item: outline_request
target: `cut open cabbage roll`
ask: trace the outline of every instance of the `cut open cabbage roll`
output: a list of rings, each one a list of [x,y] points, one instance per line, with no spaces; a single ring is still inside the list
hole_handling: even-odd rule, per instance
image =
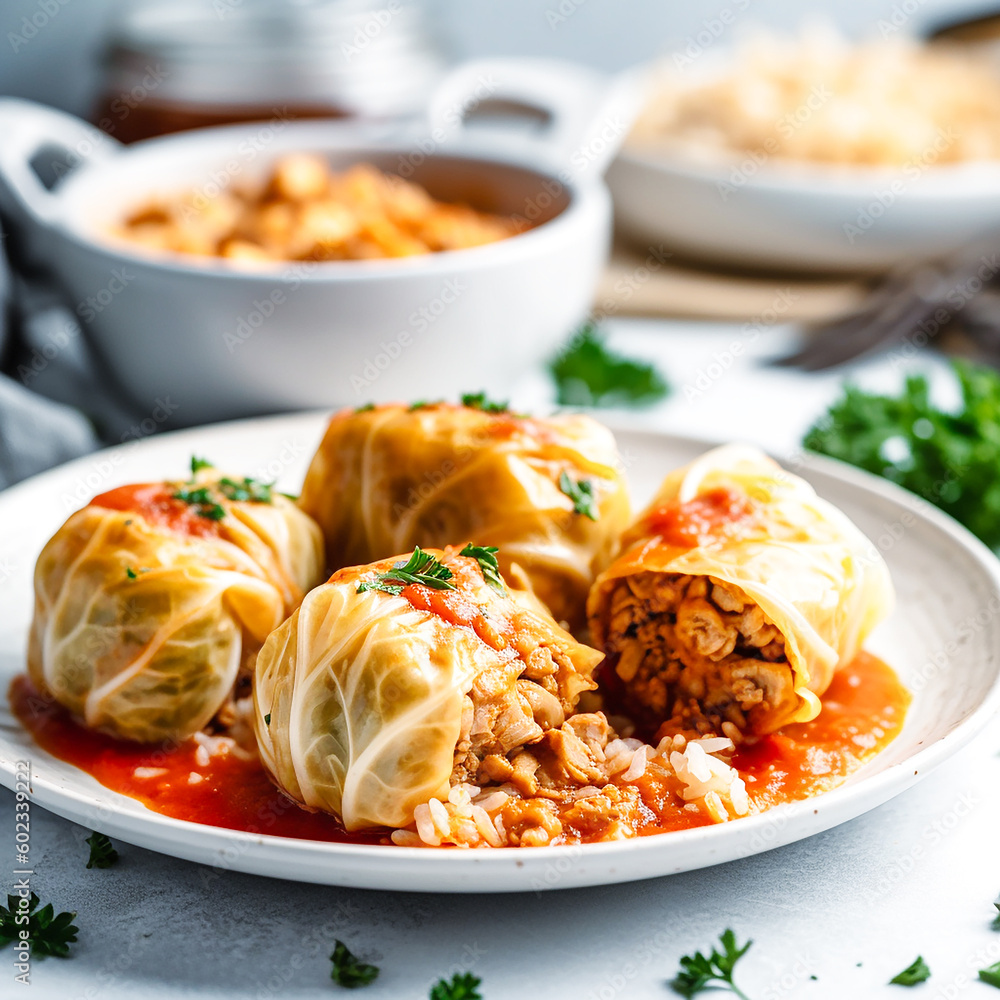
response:
[[[306,596],[298,610],[269,637],[257,659],[254,678],[254,720],[262,760],[280,788],[301,804],[339,816],[347,831],[376,826],[401,827],[413,822],[415,809],[435,797],[446,798],[452,785],[510,775],[508,754],[562,726],[581,692],[594,687],[590,675],[601,654],[577,642],[551,619],[514,601],[499,576],[493,550],[469,546],[462,550],[415,550],[411,555],[341,570]]]
[[[190,482],[162,482],[124,486],[100,495],[66,521],[45,546],[35,568],[35,609],[29,642],[28,672],[35,685],[93,727],[122,738],[146,742],[185,738],[207,724],[229,698],[241,669],[247,670],[264,639],[298,604],[305,592],[322,578],[322,537],[317,525],[289,499],[252,480],[221,479],[213,470],[203,469]]]
[[[819,714],[820,700],[838,666],[852,659],[871,630],[892,608],[893,592],[886,565],[877,550],[844,514],[817,496],[807,482],[787,472],[759,451],[744,446],[727,446],[713,450],[667,477],[653,501],[624,536],[621,555],[596,581],[587,604],[593,642],[610,656],[603,675],[629,712],[649,727],[668,721],[670,726],[760,734],[771,732],[786,723],[807,721]]]
[[[502,572],[511,580],[526,580],[557,620],[584,623],[586,594],[597,572],[606,566],[630,516],[627,491],[612,433],[589,417],[569,414],[543,419],[527,418],[476,400],[480,405],[388,405],[335,413],[308,471],[299,503],[319,523],[325,533],[330,570],[368,562],[412,550],[416,544],[443,546],[465,540],[499,548]]]

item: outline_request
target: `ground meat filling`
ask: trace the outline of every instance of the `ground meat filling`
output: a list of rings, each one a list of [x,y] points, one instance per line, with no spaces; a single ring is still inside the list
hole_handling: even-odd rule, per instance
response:
[[[539,645],[523,660],[518,659],[503,667],[482,671],[464,698],[461,730],[455,753],[452,784],[508,780],[513,767],[506,758],[527,745],[536,744],[550,731],[558,731],[572,711],[581,685],[571,661],[548,647]]]
[[[759,608],[736,587],[711,578],[644,572],[620,579],[611,593],[605,651],[615,658],[615,670],[624,687],[624,708],[650,727],[666,722],[680,729],[731,733],[731,726],[743,733],[767,730],[767,720],[795,701],[793,678],[786,656],[784,638]]]

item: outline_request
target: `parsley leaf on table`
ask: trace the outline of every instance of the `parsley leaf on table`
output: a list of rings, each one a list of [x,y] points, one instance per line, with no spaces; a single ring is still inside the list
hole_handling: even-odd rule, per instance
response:
[[[335,948],[330,957],[332,964],[331,978],[339,985],[345,988],[352,989],[363,987],[369,985],[377,978],[380,970],[377,966],[359,961],[341,940],[335,938]]]
[[[17,921],[25,913],[20,896],[8,894],[8,907],[0,906],[0,948],[21,939],[21,931],[26,929],[32,957],[41,958],[48,956],[67,957],[69,953],[69,945],[77,940],[77,928],[72,922],[76,916],[76,912],[62,912],[55,914],[51,903],[38,910],[39,898],[32,892],[27,907],[28,919],[26,923]]]
[[[557,387],[557,400],[561,405],[599,407],[648,405],[664,398],[669,394],[669,386],[654,365],[633,359],[611,350],[606,345],[603,337],[592,324],[587,324],[572,339],[565,349],[549,363],[549,369]]]
[[[930,978],[931,973],[929,968],[924,961],[922,956],[918,956],[909,966],[890,980],[890,984],[895,984],[910,987],[924,982]]]
[[[505,593],[506,589],[499,568],[497,556],[498,548],[494,546],[476,546],[469,543],[460,551],[459,555],[473,558],[477,560],[486,583],[501,593]]]
[[[433,556],[416,547],[406,562],[397,562],[391,570],[376,574],[373,579],[359,582],[355,592],[360,593],[372,590],[381,591],[395,596],[401,594],[406,585],[419,584],[441,590],[455,590],[454,585],[449,582],[453,575],[450,569]]]
[[[482,980],[469,972],[465,973],[456,973],[449,982],[441,978],[431,989],[429,995],[429,1000],[483,1000],[482,995],[478,989]]]
[[[119,856],[108,836],[94,831],[85,841],[90,847],[90,856],[85,868],[90,869],[94,868],[105,869],[110,867],[116,863]]]
[[[1000,961],[988,967],[978,971],[978,975],[979,979],[984,982],[995,987],[1000,988]]]
[[[573,503],[574,513],[584,515],[595,522],[598,518],[595,508],[595,498],[593,485],[591,481],[584,479],[574,482],[565,470],[560,473],[559,488]]]
[[[1000,545],[1000,372],[954,360],[953,367],[962,395],[962,405],[955,413],[939,409],[930,401],[927,377],[909,376],[899,396],[872,394],[848,384],[843,395],[808,432],[803,441],[806,448],[839,459],[889,479],[943,509],[994,549]]]
[[[669,984],[675,992],[686,998],[693,998],[711,984],[720,984],[744,1000],[748,1000],[733,981],[733,973],[736,962],[751,948],[752,940],[741,947],[737,947],[735,935],[731,928],[720,934],[720,942],[725,950],[721,953],[714,948],[708,958],[699,951],[692,956],[685,956],[680,959],[681,970]]]

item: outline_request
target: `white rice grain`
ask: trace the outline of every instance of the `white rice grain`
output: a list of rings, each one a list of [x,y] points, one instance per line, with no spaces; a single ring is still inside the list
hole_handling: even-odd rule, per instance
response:
[[[640,744],[639,748],[635,749],[628,767],[622,776],[622,781],[634,781],[643,776],[646,770],[647,758],[647,747]]]
[[[450,818],[447,810],[441,801],[436,798],[431,798],[427,804],[429,809],[429,813],[432,821],[435,827],[442,837],[448,836],[451,830]]]
[[[510,797],[507,793],[501,790],[497,790],[478,797],[474,805],[480,807],[487,812],[492,812],[503,807],[509,801]]]
[[[136,767],[133,771],[133,776],[140,779],[151,779],[165,775],[169,772],[166,768],[148,767]]]
[[[501,841],[497,830],[492,823],[488,814],[484,808],[474,805],[472,811],[473,819],[476,825],[478,831],[483,840],[490,846],[496,848],[501,846]]]
[[[441,837],[431,816],[429,805],[422,803],[415,808],[414,817],[417,833],[422,841],[431,846],[441,846]]]

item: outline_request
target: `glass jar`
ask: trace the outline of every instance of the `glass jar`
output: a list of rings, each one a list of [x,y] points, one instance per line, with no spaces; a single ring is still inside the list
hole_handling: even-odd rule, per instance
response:
[[[103,60],[104,86],[92,122],[124,143],[199,126],[274,118],[359,117],[383,119],[413,115],[424,108],[430,91],[444,69],[444,59],[432,35],[425,7],[406,0],[383,0],[383,5],[363,0],[125,0],[114,13]]]

